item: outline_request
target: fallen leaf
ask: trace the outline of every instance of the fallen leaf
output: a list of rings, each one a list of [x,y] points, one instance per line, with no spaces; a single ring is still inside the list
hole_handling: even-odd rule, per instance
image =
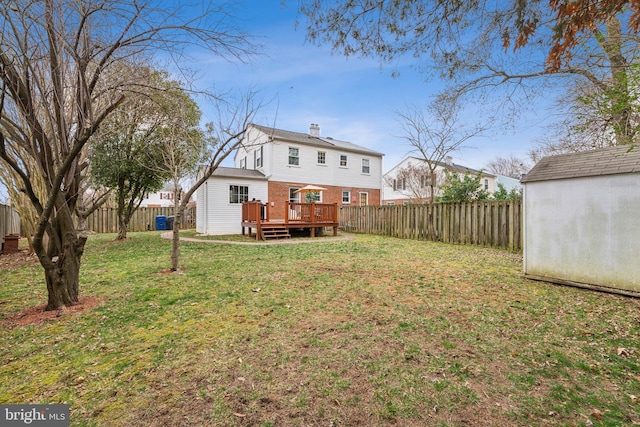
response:
[[[240,417],[246,417],[246,414],[236,413],[234,413],[235,416]]]
[[[602,412],[597,409],[593,408],[591,414],[591,416],[597,420],[601,420],[603,416]]]
[[[618,348],[617,351],[617,355],[623,357],[628,357],[630,354],[626,348]]]
[[[637,396],[633,395],[629,395],[629,397],[633,403],[637,403],[638,399]]]
[[[261,291],[261,288],[256,288],[252,289],[252,291],[257,293]]]

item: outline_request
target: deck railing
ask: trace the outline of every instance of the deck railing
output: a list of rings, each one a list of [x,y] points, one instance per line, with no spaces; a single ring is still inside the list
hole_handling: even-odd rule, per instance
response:
[[[287,202],[287,215],[285,221],[287,223],[301,222],[314,224],[331,223],[338,223],[338,213],[337,204],[307,203],[297,203]]]
[[[244,202],[242,205],[242,222],[254,222],[258,223],[260,222],[269,221],[269,212],[268,205],[262,203],[259,200],[257,201]]]
[[[313,224],[334,223],[338,223],[338,208],[336,203],[331,204],[315,203],[298,203],[286,202],[286,214],[284,220],[285,223],[309,223]],[[251,201],[242,203],[242,222],[259,224],[270,220],[270,210],[268,204],[264,204],[259,201]]]

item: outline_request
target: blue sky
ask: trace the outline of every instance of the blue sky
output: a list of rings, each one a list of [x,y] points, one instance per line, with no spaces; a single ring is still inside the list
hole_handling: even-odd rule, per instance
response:
[[[289,0],[286,7],[282,7],[282,0],[238,0],[235,4],[241,17],[239,24],[265,48],[247,64],[234,63],[205,53],[192,53],[190,68],[197,72],[196,88],[208,89],[213,86],[222,91],[231,90],[242,91],[251,86],[258,87],[269,104],[258,113],[255,121],[259,124],[273,126],[291,131],[308,132],[310,123],[319,123],[322,135],[349,141],[384,153],[384,172],[390,169],[409,153],[410,147],[401,139],[402,132],[394,111],[404,109],[408,105],[426,105],[432,96],[444,87],[444,83],[436,80],[425,82],[425,77],[412,68],[413,58],[402,59],[392,66],[381,66],[375,58],[345,58],[341,55],[332,53],[328,46],[319,47],[305,41],[304,17],[298,17],[297,1]],[[533,108],[514,125],[518,132],[506,132],[496,129],[487,136],[474,139],[465,144],[466,148],[453,154],[454,162],[479,169],[498,156],[514,155],[524,157],[542,131],[542,126],[548,120],[541,109]],[[476,121],[475,111],[483,111],[484,105],[469,105],[464,120],[472,123]],[[204,114],[203,121],[212,120],[212,107],[203,101],[199,101]],[[392,70],[399,71],[400,77],[391,77]],[[0,201],[5,199],[4,191],[0,187]],[[297,17],[301,22],[299,29],[294,28]]]
[[[404,109],[408,105],[426,105],[445,83],[438,81],[425,82],[425,77],[412,68],[412,58],[403,59],[393,66],[383,66],[374,58],[346,58],[338,54],[333,54],[328,46],[315,46],[305,40],[304,16],[297,17],[297,2],[289,0],[284,8],[280,0],[246,0],[237,4],[242,10],[241,26],[257,38],[264,47],[263,55],[252,59],[248,64],[232,63],[205,55],[194,57],[193,68],[199,70],[200,80],[195,84],[204,88],[213,85],[222,90],[232,88],[240,90],[253,84],[261,89],[265,98],[272,102],[257,115],[257,123],[293,131],[308,132],[310,123],[319,123],[322,135],[349,141],[384,153],[384,171],[389,170],[410,152],[410,147],[401,139],[402,132],[394,111]],[[523,158],[541,131],[547,117],[533,109],[516,124],[517,133],[495,129],[487,136],[474,139],[465,144],[467,148],[453,154],[454,162],[479,169],[498,156],[516,155]],[[464,120],[471,122],[476,121],[475,110],[482,110],[483,106],[470,105]],[[206,122],[209,106],[201,104]],[[391,77],[392,70],[400,71],[400,77]],[[296,17],[302,23],[295,29]]]

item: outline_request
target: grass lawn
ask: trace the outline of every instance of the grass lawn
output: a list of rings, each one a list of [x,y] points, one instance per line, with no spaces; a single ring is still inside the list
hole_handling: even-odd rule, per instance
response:
[[[152,233],[132,233],[126,242],[113,242],[114,235],[92,235],[87,246],[81,274],[81,295],[103,297],[102,306],[72,316],[68,313],[39,325],[17,326],[11,321],[21,309],[46,302],[44,279],[38,264],[0,270],[0,403],[69,403],[72,426],[381,426],[618,426],[640,424],[640,300],[530,281],[521,278],[521,257],[503,251],[370,236],[300,245],[233,245],[210,243],[182,243],[182,272],[168,275],[170,242]]]

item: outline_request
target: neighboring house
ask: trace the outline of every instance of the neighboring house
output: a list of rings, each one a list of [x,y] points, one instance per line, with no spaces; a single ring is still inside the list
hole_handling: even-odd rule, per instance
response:
[[[175,203],[174,197],[175,197],[174,185],[171,183],[166,183],[161,191],[150,193],[146,193],[143,198],[140,207],[154,208],[155,207],[174,207]],[[193,200],[190,200],[186,207],[191,207],[195,204]]]
[[[308,185],[320,186],[326,189],[317,195],[317,201],[323,203],[334,203],[340,206],[379,205],[381,200],[382,170],[382,154],[364,147],[348,142],[321,136],[318,124],[312,124],[308,133],[303,133],[250,124],[241,147],[237,151],[234,158],[235,168],[218,168],[214,174],[196,193],[197,207],[197,232],[214,235],[239,233],[241,229],[242,202],[256,199],[268,204],[269,217],[274,220],[285,219],[287,202],[306,202],[297,190]]]
[[[383,177],[383,204],[427,203],[430,197],[431,181],[434,180],[435,194],[436,198],[440,193],[439,188],[444,184],[445,180],[444,170],[458,173],[462,175],[466,174],[475,175],[481,172],[481,186],[492,194],[497,189],[498,177],[492,174],[483,172],[453,163],[451,157],[447,157],[444,162],[439,162],[435,169],[435,176],[430,176],[427,163],[422,159],[415,157],[407,157],[386,173]]]
[[[527,278],[611,291],[640,296],[640,263],[638,259],[640,248],[640,147],[621,146],[591,151],[543,158],[522,180],[523,185],[524,233],[524,271]]]
[[[141,203],[140,207],[174,207],[174,184],[167,183],[161,190],[157,192],[149,193],[145,194]]]
[[[502,185],[508,193],[509,192],[514,189],[520,191],[522,190],[522,186],[519,180],[511,177],[500,175],[496,175],[496,190],[498,185]]]

